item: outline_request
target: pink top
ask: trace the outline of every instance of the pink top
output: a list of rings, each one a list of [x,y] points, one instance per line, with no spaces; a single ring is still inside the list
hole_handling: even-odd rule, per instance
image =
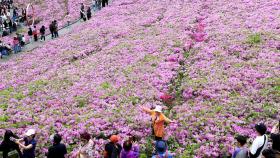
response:
[[[80,148],[80,157],[83,158],[89,158],[93,157],[93,144],[94,144],[92,140],[90,139],[88,143],[84,146]]]
[[[19,44],[19,40],[17,39],[15,40],[14,38],[13,43],[14,47],[15,45]]]

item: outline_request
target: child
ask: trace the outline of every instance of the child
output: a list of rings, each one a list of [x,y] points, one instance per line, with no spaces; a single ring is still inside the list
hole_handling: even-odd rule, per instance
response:
[[[245,146],[245,145],[247,142],[247,137],[240,135],[239,135],[235,138],[237,141],[237,147],[234,152],[232,156],[232,158],[247,158],[248,156],[248,150]]]

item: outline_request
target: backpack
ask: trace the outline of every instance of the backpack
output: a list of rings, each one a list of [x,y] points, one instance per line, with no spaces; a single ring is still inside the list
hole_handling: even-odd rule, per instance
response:
[[[113,147],[112,153],[110,158],[118,158],[119,156],[120,151],[119,146],[115,145]]]

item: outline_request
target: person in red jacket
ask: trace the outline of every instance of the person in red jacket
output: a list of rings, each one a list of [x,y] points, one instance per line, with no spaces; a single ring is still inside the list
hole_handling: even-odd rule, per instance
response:
[[[38,31],[35,25],[34,28],[33,33],[34,41],[38,41]]]

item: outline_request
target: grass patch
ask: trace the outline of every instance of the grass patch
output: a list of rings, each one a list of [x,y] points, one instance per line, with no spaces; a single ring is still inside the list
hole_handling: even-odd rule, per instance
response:
[[[84,107],[86,107],[84,106],[88,104],[88,99],[86,97],[80,96],[79,96],[75,97],[75,98],[77,105],[77,107],[81,107],[80,108]]]
[[[257,44],[261,43],[261,35],[258,33],[254,33],[256,34],[249,35],[247,39],[247,43],[252,44]]]
[[[110,83],[106,82],[105,82],[101,84],[102,89],[109,89],[111,87]]]
[[[6,110],[8,108],[8,104],[4,103],[2,104],[0,104],[0,108],[4,110]]]
[[[0,115],[0,122],[7,122],[9,119],[10,118],[6,115],[2,115],[1,117]]]

